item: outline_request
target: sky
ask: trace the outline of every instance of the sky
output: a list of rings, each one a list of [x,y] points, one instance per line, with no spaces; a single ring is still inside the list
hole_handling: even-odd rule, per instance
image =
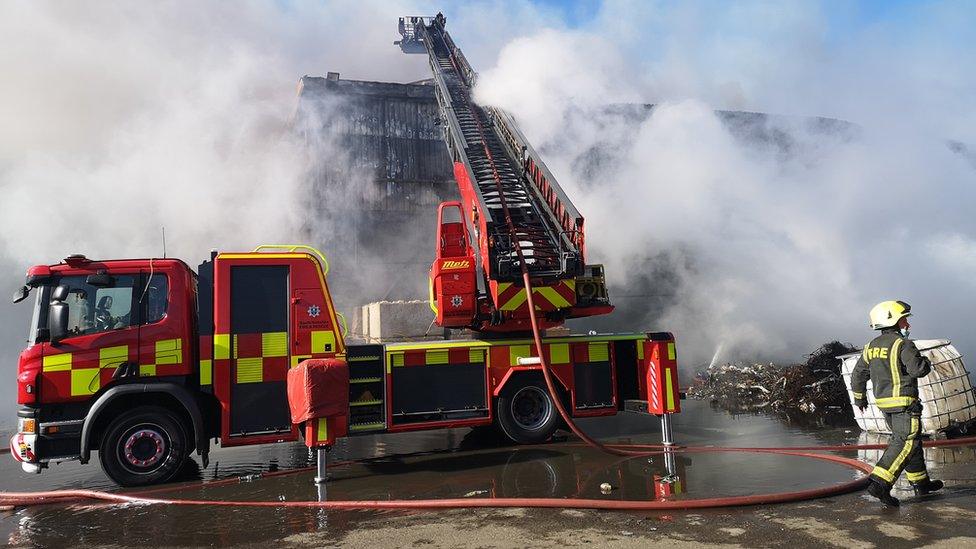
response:
[[[76,251],[96,257],[145,256],[160,252],[160,227],[166,226],[169,253],[196,265],[212,248],[247,249],[265,241],[295,239],[307,211],[305,152],[287,130],[299,77],[335,71],[350,79],[409,82],[429,76],[424,56],[405,56],[394,45],[398,15],[446,13],[449,31],[480,75],[474,99],[511,111],[587,220],[589,260],[607,264],[611,296],[620,295],[616,329],[674,331],[687,369],[718,360],[797,360],[831,338],[860,344],[871,335],[865,314],[878,300],[903,299],[915,305],[917,336],[952,338],[965,353],[975,352],[976,256],[976,71],[976,4],[969,2],[681,2],[618,0],[579,2],[508,0],[437,3],[422,0],[204,3],[186,1],[72,3],[12,0],[0,3],[0,234],[0,286],[14,291],[29,264],[54,262]],[[11,382],[30,307],[0,304],[0,357]],[[721,119],[716,109],[771,113],[759,140]],[[656,104],[647,118],[606,116],[608,104]],[[844,131],[826,130],[810,117],[828,117],[849,122]],[[0,399],[8,400],[13,382],[0,385]],[[341,165],[342,150],[321,157]]]

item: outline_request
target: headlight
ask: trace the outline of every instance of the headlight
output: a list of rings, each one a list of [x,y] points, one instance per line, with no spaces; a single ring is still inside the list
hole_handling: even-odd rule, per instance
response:
[[[32,418],[18,418],[18,432],[26,434],[37,434],[37,423],[36,419]]]

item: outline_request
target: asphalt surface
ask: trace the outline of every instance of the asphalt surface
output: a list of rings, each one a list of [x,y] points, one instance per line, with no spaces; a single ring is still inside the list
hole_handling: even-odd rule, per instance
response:
[[[686,512],[629,512],[523,509],[428,511],[325,511],[314,509],[189,508],[148,505],[64,504],[0,511],[0,537],[13,547],[194,546],[502,547],[720,545],[751,547],[814,546],[903,547],[976,544],[976,447],[925,450],[932,477],[946,479],[947,487],[942,494],[919,500],[902,490],[895,493],[906,500],[900,509],[885,509],[863,492],[799,503]],[[654,480],[668,473],[661,457],[624,459],[599,453],[567,437],[545,445],[512,447],[486,431],[456,430],[353,438],[340,443],[333,451],[327,495],[330,500],[529,497],[660,500]],[[278,501],[314,500],[317,496],[305,446],[293,444],[216,450],[207,469],[190,462],[180,482],[155,495],[179,499]],[[748,454],[711,453],[678,455],[675,466],[679,482],[670,486],[672,500],[799,490],[843,483],[861,475],[846,467],[797,457]],[[745,446],[791,446],[878,441],[859,434],[856,427],[802,426],[763,416],[733,416],[696,401],[686,401],[675,422],[676,439],[686,445]],[[40,475],[24,475],[9,455],[0,455],[0,491],[82,488],[117,491],[95,463],[83,466],[73,461],[54,466]],[[605,440],[656,444],[660,436],[655,418],[624,415],[582,422],[584,429]],[[881,452],[853,451],[839,454],[874,462]],[[599,489],[602,483],[612,484],[609,493]]]

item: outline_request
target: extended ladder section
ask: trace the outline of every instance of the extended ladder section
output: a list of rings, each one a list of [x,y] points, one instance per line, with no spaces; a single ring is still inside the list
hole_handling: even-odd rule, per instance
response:
[[[439,103],[447,144],[455,163],[455,172],[466,206],[475,210],[468,219],[476,229],[485,270],[492,281],[512,281],[521,279],[521,267],[514,242],[520,243],[530,277],[551,281],[574,279],[584,273],[584,242],[583,219],[517,127],[511,116],[495,108],[478,106],[471,100],[471,92],[477,76],[446,31],[444,16],[432,17],[405,17],[400,19],[400,32],[404,39],[396,43],[407,53],[427,53],[432,68],[436,96]]]

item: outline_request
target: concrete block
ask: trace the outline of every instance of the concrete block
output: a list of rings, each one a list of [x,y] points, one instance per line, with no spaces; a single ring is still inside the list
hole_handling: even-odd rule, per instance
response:
[[[360,322],[364,339],[372,342],[435,339],[443,339],[443,330],[436,325],[431,326],[434,316],[427,301],[419,300],[412,301],[385,301],[369,303],[363,306],[360,315]]]

